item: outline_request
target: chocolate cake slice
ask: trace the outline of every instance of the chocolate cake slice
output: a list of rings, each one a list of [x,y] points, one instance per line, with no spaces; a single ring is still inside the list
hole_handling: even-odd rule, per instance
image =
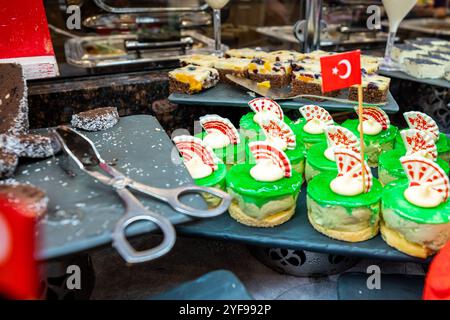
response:
[[[15,135],[26,134],[29,128],[28,117],[27,86],[23,74],[22,68],[19,64],[10,63],[6,64],[0,64],[0,134],[3,133]]]
[[[88,131],[98,131],[105,130],[111,128],[119,122],[119,116],[117,108],[113,107],[105,107],[103,108],[99,108],[79,113],[72,116],[71,123],[73,127],[81,129]]]
[[[0,148],[0,179],[11,177],[14,173],[18,164],[18,158],[15,154],[10,152],[3,148]]]
[[[0,135],[0,146],[7,150],[8,152],[13,153],[19,157],[36,158],[46,158],[54,155],[59,152],[61,148],[57,140],[49,136],[37,134],[32,134],[16,136],[8,135],[2,134],[4,135]]]
[[[23,184],[15,182],[8,182],[0,184],[0,197],[5,198],[9,202],[13,204],[24,206],[25,210],[29,211],[29,214],[35,215],[37,217],[42,217],[46,213],[48,205],[49,200],[44,191],[37,187],[33,185],[29,184]]]

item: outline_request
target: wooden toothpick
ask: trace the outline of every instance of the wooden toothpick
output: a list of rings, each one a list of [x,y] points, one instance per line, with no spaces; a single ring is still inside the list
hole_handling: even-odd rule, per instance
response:
[[[360,126],[360,149],[362,168],[362,175],[363,189],[363,193],[367,192],[366,191],[365,182],[365,167],[364,163],[365,159],[364,154],[364,142],[363,121],[363,91],[362,84],[358,85],[358,114]]]

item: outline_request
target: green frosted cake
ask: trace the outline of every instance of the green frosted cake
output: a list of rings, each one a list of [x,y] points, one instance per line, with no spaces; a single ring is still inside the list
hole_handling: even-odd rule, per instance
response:
[[[318,143],[311,146],[307,152],[305,171],[305,179],[308,183],[315,175],[326,172],[336,174],[338,172],[335,159],[334,158],[334,148],[338,147],[349,148],[359,153],[359,142],[356,136],[352,132],[345,128],[337,126],[331,125],[325,128],[325,133],[327,141],[326,143]]]
[[[232,167],[227,175],[227,190],[229,194],[233,196],[233,201],[229,209],[230,215],[237,221],[246,225],[258,227],[272,227],[285,222],[291,218],[295,211],[297,198],[299,193],[302,182],[302,176],[291,168],[286,155],[282,151],[271,145],[265,142],[251,142],[250,149],[256,161],[256,165],[250,164],[239,164]]]
[[[242,136],[245,138],[253,139],[254,142],[257,137],[260,136],[260,123],[261,117],[271,115],[278,118],[286,123],[286,124],[291,125],[293,121],[286,116],[285,116],[281,107],[279,104],[272,100],[267,98],[256,98],[247,103],[253,112],[248,113],[241,118],[239,123]]]
[[[207,187],[216,188],[224,190],[226,189],[226,183],[225,181],[227,172],[226,167],[215,155],[211,148],[200,139],[192,136],[183,135],[174,137],[173,140],[178,150],[182,156],[182,160],[191,176],[197,185]],[[210,207],[216,207],[221,201],[221,199],[208,193],[202,193],[202,195]]]
[[[307,208],[309,221],[316,230],[334,239],[351,242],[365,241],[375,236],[379,229],[379,218],[382,187],[380,183],[372,177],[369,166],[364,163],[365,177],[362,181],[362,172],[363,168],[358,154],[348,149],[336,148],[335,155],[337,160],[338,174],[325,172],[315,176],[309,183],[307,189]]]
[[[333,120],[330,114],[324,109],[316,105],[305,105],[299,109],[299,110],[303,117],[307,121],[298,123],[295,133],[299,136],[300,140],[305,146],[306,149],[308,149],[313,145],[317,143],[326,142],[325,127],[334,124]]]
[[[406,178],[406,174],[404,171],[400,161],[400,158],[406,155],[415,155],[433,160],[448,174],[449,172],[449,163],[438,157],[438,153],[436,145],[434,141],[430,135],[423,131],[419,131],[415,129],[401,130],[402,143],[405,149],[398,148],[384,152],[380,155],[378,171],[380,182],[385,185],[390,182],[394,181],[398,179]]]
[[[405,156],[400,159],[407,175],[408,179],[398,180],[387,185],[383,191],[382,204],[382,215],[381,232],[384,240],[391,246],[409,255],[421,258],[425,258],[435,253],[450,240],[450,203],[448,199],[449,185],[448,176],[436,163],[431,160],[416,156]]]
[[[281,150],[285,152],[291,164],[293,170],[303,175],[305,167],[305,151],[304,146],[300,143],[298,143],[298,139],[289,125],[277,118],[270,115],[265,115],[260,118],[260,129],[264,135],[258,139],[261,141],[265,141],[276,146]],[[252,139],[248,139],[248,144],[246,144],[246,158],[250,164],[255,163],[255,160],[250,151],[249,145],[252,141]]]
[[[364,107],[363,118],[365,153],[368,158],[368,165],[375,168],[378,164],[379,155],[384,151],[391,150],[394,148],[395,138],[398,131],[397,127],[391,125],[386,113],[379,108],[375,107]],[[353,132],[356,136],[360,137],[359,124],[359,120],[356,119],[352,120],[347,120],[341,125]]]
[[[427,114],[415,111],[411,111],[409,112],[405,112],[403,115],[410,129],[414,129],[420,131],[426,132],[432,137],[435,142],[439,156],[446,161],[450,163],[450,143],[448,139],[445,134],[439,132],[438,126],[434,120],[429,116]],[[396,148],[402,149],[403,146],[401,136],[398,135],[397,138]]]
[[[245,141],[240,136],[237,130],[229,120],[216,115],[207,115],[200,118],[200,122],[204,130],[195,136],[201,139],[212,148],[217,157],[229,168],[233,165],[239,163],[245,163]]]

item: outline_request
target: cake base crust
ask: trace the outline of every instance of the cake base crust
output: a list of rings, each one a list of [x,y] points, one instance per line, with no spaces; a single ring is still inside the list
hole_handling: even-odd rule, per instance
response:
[[[217,69],[219,73],[219,82],[228,84],[233,85],[237,85],[237,84],[227,78],[226,75],[229,74],[233,75],[237,77],[246,78],[248,78],[248,73],[245,71],[238,71],[223,69]]]
[[[340,92],[340,90],[331,91],[329,92],[323,93],[320,85],[316,83],[311,83],[298,80],[294,78],[292,81],[292,91],[291,91],[293,95],[299,95],[304,94],[321,96],[330,97],[335,97],[339,96]],[[322,101],[325,99],[313,98],[307,98],[310,100],[318,101]]]
[[[387,100],[387,94],[388,90],[387,89],[383,91],[374,89],[363,88],[363,102],[368,103],[379,103],[386,102]],[[348,100],[354,101],[358,101],[358,89],[354,87],[350,87],[349,89],[348,96]]]
[[[235,201],[233,201],[229,208],[229,213],[232,218],[245,225],[255,227],[266,227],[264,228],[273,227],[282,224],[288,221],[294,215],[295,211],[295,205],[289,208],[276,214],[272,215],[261,220],[246,215]]]
[[[434,254],[434,251],[421,245],[406,240],[402,234],[386,226],[386,225],[382,220],[380,229],[383,240],[390,246],[402,252],[412,256],[424,259]]]
[[[308,210],[308,219],[311,224],[315,230],[331,238],[338,240],[349,242],[359,242],[368,240],[372,238],[378,234],[379,229],[378,224],[373,227],[369,227],[359,231],[354,232],[333,230],[325,228],[315,223],[310,214],[310,210]]]
[[[290,77],[287,75],[281,75],[257,74],[249,72],[249,78],[254,81],[259,82],[270,81],[270,86],[274,88],[281,88],[289,85],[290,83]]]

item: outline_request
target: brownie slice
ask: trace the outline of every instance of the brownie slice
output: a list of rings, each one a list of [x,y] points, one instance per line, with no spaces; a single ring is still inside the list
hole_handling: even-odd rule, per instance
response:
[[[79,113],[72,116],[71,123],[73,127],[81,129],[88,131],[98,131],[105,130],[111,128],[119,122],[119,116],[117,108],[113,107],[105,107],[103,108],[99,108]]]
[[[0,64],[0,134],[5,133],[15,135],[23,134],[27,133],[29,128],[28,115],[27,88],[23,73],[22,68],[19,64],[9,63],[7,64]]]
[[[44,191],[37,187],[30,184],[24,184],[13,182],[8,182],[0,185],[0,197],[5,198],[9,202],[13,204],[24,206],[24,209],[28,211],[30,215],[31,214],[37,217],[42,217],[46,213],[48,205],[49,200]]]
[[[18,164],[18,158],[15,154],[10,152],[3,148],[0,148],[0,179],[8,178],[12,176],[14,173]]]

